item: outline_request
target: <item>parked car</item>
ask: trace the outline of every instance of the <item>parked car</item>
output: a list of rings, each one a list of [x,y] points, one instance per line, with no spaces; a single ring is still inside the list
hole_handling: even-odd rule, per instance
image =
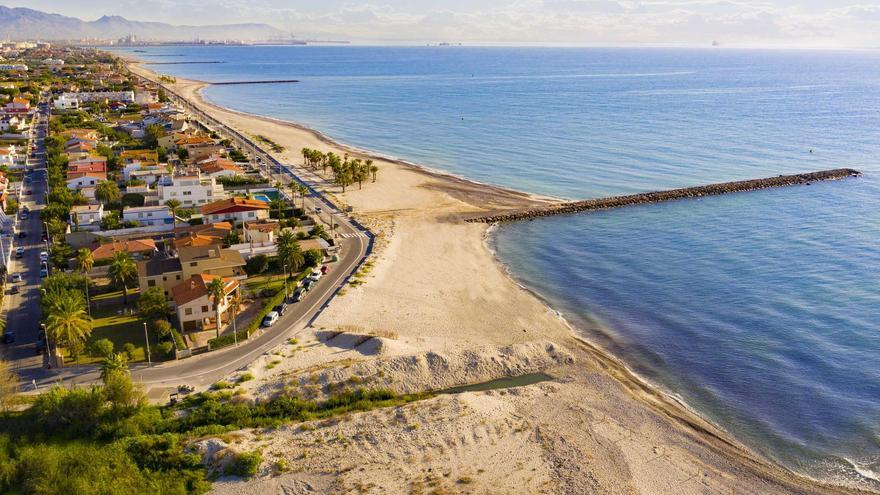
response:
[[[316,282],[321,278],[323,274],[322,274],[321,270],[316,268],[311,273],[309,277],[309,279],[311,279],[315,281]]]
[[[303,283],[302,288],[305,292],[311,290],[315,282],[313,279],[309,278],[305,279]]]
[[[282,302],[282,303],[274,307],[273,310],[275,312],[282,316],[284,315],[287,309],[288,304],[286,302]]]
[[[27,235],[25,231],[21,231],[18,236],[21,240],[21,238],[25,238]]]
[[[13,284],[10,292],[12,293],[10,294],[18,294],[20,291],[19,286]]]
[[[15,254],[16,258],[22,258],[24,254],[24,248],[22,247],[17,247],[16,250]]]
[[[323,265],[321,268],[321,272],[324,276],[325,275],[328,273],[329,273],[330,269],[329,265]]]
[[[26,190],[24,193],[24,195],[32,195],[32,191],[30,190]]]
[[[262,327],[270,327],[276,323],[279,318],[279,314],[275,311],[270,311],[264,318],[262,322]]]
[[[22,277],[20,273],[14,273],[13,275],[12,273],[11,282],[14,283],[18,283],[22,281]]]
[[[2,342],[4,344],[10,344],[15,342],[15,335],[13,331],[9,330],[8,330],[3,333]]]
[[[35,343],[35,355],[42,355],[44,352],[45,348],[45,344],[43,341],[39,341]]]
[[[41,261],[48,261],[49,255],[46,251],[41,251],[39,257]]]
[[[297,288],[294,292],[291,298],[292,302],[298,302],[302,300],[304,294],[304,290],[301,288]]]
[[[40,275],[39,273],[40,278],[44,278],[48,277],[48,271],[46,268],[42,268],[40,271]]]
[[[46,242],[48,238],[46,233],[44,232],[42,232],[41,236],[41,240],[42,242]]]

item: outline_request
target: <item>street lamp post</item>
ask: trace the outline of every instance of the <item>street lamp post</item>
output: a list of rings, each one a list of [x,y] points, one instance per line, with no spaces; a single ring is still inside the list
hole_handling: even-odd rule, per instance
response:
[[[148,361],[148,366],[150,367],[152,366],[151,361],[150,348],[148,336],[147,323],[145,322],[143,323],[144,327],[145,336],[146,348],[146,354]]]

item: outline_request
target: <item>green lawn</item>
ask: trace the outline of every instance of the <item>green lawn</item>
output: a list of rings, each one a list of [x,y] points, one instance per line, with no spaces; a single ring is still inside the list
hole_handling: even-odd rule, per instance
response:
[[[269,274],[267,275],[261,275],[253,277],[249,277],[246,281],[246,285],[249,290],[256,295],[259,295],[260,291],[267,288],[273,288],[277,287],[278,289],[283,290],[284,284],[284,279],[283,275],[275,275]],[[292,280],[289,287],[293,286]]]
[[[92,333],[87,342],[85,355],[79,357],[78,364],[91,364],[100,362],[102,358],[91,356],[88,352],[92,342],[104,338],[111,340],[114,344],[114,352],[121,352],[124,345],[129,342],[135,345],[133,362],[146,360],[145,353],[143,323],[139,318],[136,312],[132,314],[119,314],[123,310],[121,291],[99,295],[92,298],[92,320],[93,326]],[[129,297],[129,309],[134,310],[137,294],[135,290],[134,298],[130,290]],[[151,348],[157,344],[155,336],[151,336]]]

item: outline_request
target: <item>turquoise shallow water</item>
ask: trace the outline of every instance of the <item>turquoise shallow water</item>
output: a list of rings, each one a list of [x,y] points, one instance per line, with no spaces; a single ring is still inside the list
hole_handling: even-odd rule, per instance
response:
[[[880,179],[880,55],[876,52],[831,52],[634,49],[346,47],[160,47],[138,55],[153,60],[222,60],[221,64],[155,66],[160,71],[208,81],[296,78],[300,84],[210,87],[205,94],[214,101],[236,109],[302,122],[345,142],[487,182],[560,197],[583,198],[840,167],[860,168],[866,175],[858,179],[504,225],[494,239],[498,254],[518,280],[539,292],[589,337],[600,341],[645,376],[657,382],[757,450],[802,473],[837,482],[875,487],[880,467],[880,263]]]

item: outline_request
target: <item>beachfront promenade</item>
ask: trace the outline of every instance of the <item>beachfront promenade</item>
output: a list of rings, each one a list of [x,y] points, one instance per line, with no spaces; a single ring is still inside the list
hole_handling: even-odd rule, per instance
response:
[[[814,182],[841,179],[860,176],[862,172],[847,168],[837,169],[790,175],[780,175],[775,177],[729,182],[661,191],[569,202],[543,207],[516,210],[497,213],[476,215],[466,218],[465,222],[482,223],[510,222],[550,216],[571,214],[583,212],[653,203],[664,202],[772,188],[800,185],[808,185]]]

